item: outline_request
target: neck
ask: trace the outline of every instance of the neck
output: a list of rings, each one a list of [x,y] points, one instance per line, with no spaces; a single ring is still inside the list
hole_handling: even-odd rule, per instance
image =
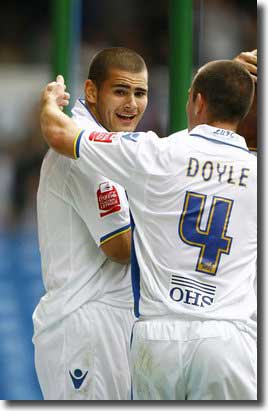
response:
[[[207,122],[208,125],[218,128],[230,130],[235,132],[237,131],[238,123],[229,122],[215,121],[210,121],[212,122]]]
[[[85,103],[87,107],[90,112],[101,125],[101,122],[97,111],[95,105],[91,104],[85,99]]]
[[[195,127],[199,125],[204,124],[210,126],[212,126],[218,128],[229,130],[236,132],[237,132],[238,125],[237,121],[236,123],[232,122],[214,121],[209,121],[206,117],[205,119],[197,121],[197,122],[190,124],[188,124],[188,130],[189,132]]]

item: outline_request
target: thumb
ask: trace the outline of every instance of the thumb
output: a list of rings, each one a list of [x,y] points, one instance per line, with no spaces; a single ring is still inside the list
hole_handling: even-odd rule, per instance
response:
[[[62,85],[64,85],[64,77],[61,75],[57,75],[56,80],[56,82]]]

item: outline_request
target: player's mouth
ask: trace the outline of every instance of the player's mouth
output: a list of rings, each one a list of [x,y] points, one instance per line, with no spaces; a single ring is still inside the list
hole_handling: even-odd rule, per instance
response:
[[[136,116],[136,114],[122,114],[116,113],[117,118],[119,118],[120,122],[124,124],[125,125],[130,125]]]

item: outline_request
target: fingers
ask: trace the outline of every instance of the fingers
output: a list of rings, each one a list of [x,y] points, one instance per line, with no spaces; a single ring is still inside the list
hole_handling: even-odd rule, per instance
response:
[[[59,103],[60,106],[67,106],[69,104],[70,94],[66,92],[65,92],[63,97]]]
[[[246,67],[254,81],[255,82],[257,82],[257,66],[253,64],[243,61],[245,60],[240,60],[238,59],[237,61],[243,64],[244,67]]]
[[[64,90],[66,90],[66,86],[64,83],[64,79],[62,75],[58,75],[56,78],[56,81],[50,82],[46,87],[43,93],[43,98],[45,99],[49,98],[50,99],[52,98],[56,103],[61,110],[63,110],[63,107],[69,105],[70,95],[69,93]]]
[[[256,75],[252,75],[251,73],[251,76],[255,83],[257,83],[257,76]]]
[[[244,65],[248,70],[251,74],[257,75],[257,67],[256,65],[244,62]]]
[[[255,54],[252,52],[244,52],[237,56],[235,60],[236,60],[243,64],[251,64],[257,66],[257,54]]]
[[[57,83],[64,85],[64,77],[61,75],[57,75],[56,80]]]
[[[251,63],[257,65],[257,53],[251,52],[246,52],[241,54],[244,54],[244,58],[246,62]]]
[[[243,52],[238,55],[234,60],[235,60],[244,65],[250,73],[252,78],[253,78],[254,82],[257,82],[257,49],[255,49],[249,52]]]
[[[252,64],[257,65],[257,49],[256,49],[249,52],[242,52],[237,56],[233,59],[236,60],[237,60],[243,63],[243,62],[247,63],[251,63]]]
[[[50,82],[46,87],[47,91],[52,91],[56,85],[57,84],[54,80],[53,82]]]
[[[57,89],[59,89],[58,86],[63,87],[64,91],[66,89],[66,85],[64,83],[64,77],[61,75],[57,75],[56,80],[57,81],[50,82],[47,86],[47,90],[50,91],[54,90],[56,86]]]

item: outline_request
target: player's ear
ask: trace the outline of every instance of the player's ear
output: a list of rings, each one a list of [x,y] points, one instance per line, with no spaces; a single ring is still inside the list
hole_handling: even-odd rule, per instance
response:
[[[194,110],[194,114],[197,115],[201,113],[203,109],[205,101],[201,93],[198,93],[195,100]]]
[[[85,92],[85,96],[86,100],[90,103],[95,104],[97,100],[97,88],[93,81],[89,79],[85,81],[84,92]]]

